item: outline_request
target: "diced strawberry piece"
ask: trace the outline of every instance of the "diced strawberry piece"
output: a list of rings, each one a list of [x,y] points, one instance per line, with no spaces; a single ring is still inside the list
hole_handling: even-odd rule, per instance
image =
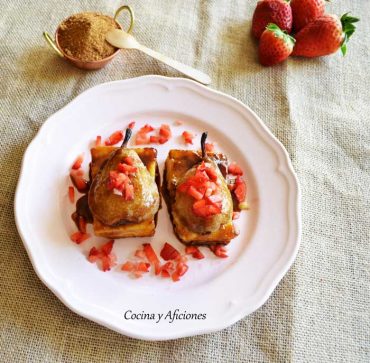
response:
[[[176,282],[180,280],[180,276],[179,275],[177,272],[178,271],[176,271],[172,273],[171,277],[174,282]]]
[[[187,246],[185,249],[185,253],[187,254],[191,254],[194,258],[199,259],[203,259],[205,257],[201,251],[200,251],[198,247],[194,246]]]
[[[143,272],[149,272],[150,264],[145,262],[139,262],[136,267],[136,271]]]
[[[96,147],[101,146],[102,142],[102,138],[99,134],[96,138],[95,145]]]
[[[87,225],[85,218],[83,216],[79,216],[78,219],[78,228],[80,232],[85,233],[86,233],[86,223]]]
[[[88,260],[92,263],[96,262],[100,257],[100,253],[96,247],[92,247],[89,253]]]
[[[183,276],[188,270],[188,265],[184,264],[186,263],[180,262],[179,262],[176,267],[176,271],[179,276]]]
[[[193,142],[194,134],[191,133],[187,131],[184,131],[182,134],[184,141],[187,144],[193,144]]]
[[[196,251],[192,254],[193,258],[198,259],[202,259],[206,257],[204,255],[198,248],[197,251]]]
[[[90,234],[84,233],[79,231],[74,233],[70,236],[70,239],[77,244],[80,244],[86,240],[90,238]]]
[[[126,201],[130,201],[134,199],[134,186],[131,184],[126,184],[124,191],[124,198]]]
[[[158,144],[159,142],[159,137],[157,136],[152,135],[154,136],[150,136],[150,143],[153,143]]]
[[[185,182],[181,184],[176,188],[180,191],[178,192],[187,192],[187,191],[189,187],[188,183]]]
[[[180,254],[173,246],[166,242],[160,253],[160,255],[165,261],[172,260],[176,259]]]
[[[167,124],[162,124],[159,130],[159,135],[160,135],[167,139],[168,140],[172,135],[172,133],[169,125]]]
[[[145,243],[143,244],[144,252],[148,260],[155,268],[155,273],[157,276],[160,272],[160,261],[157,256],[154,250],[150,244],[149,243]]]
[[[137,167],[124,163],[119,163],[117,167],[117,169],[121,172],[126,174],[127,175],[131,174],[131,175],[136,173],[137,171]]]
[[[128,156],[123,159],[124,163],[129,164],[127,165],[133,166],[134,164],[134,159],[132,157]]]
[[[205,170],[209,178],[214,181],[217,180],[217,173],[215,169],[214,168],[206,167],[206,169]]]
[[[110,240],[104,244],[100,249],[101,249],[102,253],[107,255],[110,254],[113,248],[114,240]]]
[[[163,144],[167,142],[167,141],[170,139],[164,136],[159,136],[158,141],[159,144]]]
[[[177,262],[181,262],[186,263],[188,261],[188,257],[185,255],[181,255],[177,258],[176,259]]]
[[[121,269],[123,271],[131,272],[134,271],[135,267],[136,267],[134,263],[130,261],[125,262],[122,266]]]
[[[206,152],[213,152],[215,151],[215,147],[213,143],[205,143],[205,148]]]
[[[227,252],[224,246],[220,245],[214,245],[209,247],[214,254],[218,257],[222,258],[226,258],[229,256],[225,253]]]
[[[196,252],[197,248],[196,246],[186,246],[185,251],[186,254],[194,254],[192,253]]]
[[[207,214],[208,214],[207,216],[215,215],[220,213],[221,212],[221,208],[215,205],[207,205]]]
[[[162,271],[164,270],[169,271],[173,270],[175,266],[174,267],[174,263],[173,261],[169,261],[167,262],[161,267]]]
[[[199,209],[201,208],[205,206],[206,206],[206,201],[203,199],[200,200],[195,202],[194,201],[193,208],[195,210]]]
[[[74,203],[75,194],[75,190],[73,186],[69,186],[68,191],[68,196],[71,203]]]
[[[211,195],[213,192],[212,188],[207,188],[205,194],[204,193],[205,197],[207,197],[211,196]]]
[[[240,212],[233,212],[232,219],[234,220],[239,219],[240,215]]]
[[[199,192],[194,186],[190,186],[188,189],[187,193],[195,199],[197,200],[201,200],[203,198],[204,194],[204,193]]]
[[[106,141],[105,139],[105,144],[106,146],[110,146],[114,145],[123,140],[123,132],[121,130],[117,130],[119,131],[115,131],[113,134],[112,133]]]
[[[133,129],[135,126],[136,122],[134,121],[133,121],[129,123],[128,128]]]
[[[238,201],[239,202],[243,202],[245,199],[247,190],[245,181],[241,178],[243,177],[238,176],[235,183],[236,185],[236,189],[235,187],[234,193]]]
[[[76,170],[72,169],[70,173],[70,177],[72,182],[76,188],[80,193],[84,193],[88,191],[88,182],[83,176],[84,172],[80,169]]]
[[[241,175],[239,176],[243,175],[243,172],[241,168],[234,162],[233,162],[229,165],[228,169],[228,173],[229,173],[233,175]]]
[[[139,133],[148,133],[154,130],[154,127],[150,126],[152,125],[147,124],[143,126],[139,131]]]
[[[76,170],[80,168],[83,162],[84,158],[84,154],[80,154],[76,159],[73,164],[72,167],[72,169]]]
[[[169,278],[171,276],[169,272],[170,271],[164,270],[162,268],[161,272],[161,276],[165,278]]]
[[[102,267],[103,272],[109,271],[111,268],[111,262],[108,256],[104,255],[101,257]]]
[[[149,144],[150,140],[150,139],[149,135],[142,133],[138,133],[136,136],[135,144],[138,145]]]

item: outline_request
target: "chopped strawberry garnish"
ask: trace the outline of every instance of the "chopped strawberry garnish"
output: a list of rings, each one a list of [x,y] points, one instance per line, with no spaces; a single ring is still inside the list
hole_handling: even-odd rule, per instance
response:
[[[236,176],[239,175],[239,176],[243,175],[243,172],[241,168],[234,162],[232,162],[228,167],[228,173],[229,173]]]
[[[206,152],[213,152],[215,151],[215,147],[213,143],[205,143],[205,148]]]
[[[74,203],[75,194],[75,190],[73,186],[69,186],[68,191],[68,196],[71,203]]]
[[[240,212],[233,212],[232,219],[234,220],[239,219],[240,215]]]
[[[223,207],[222,206],[222,196],[218,194],[213,194],[213,195],[206,197],[207,201],[211,204],[219,208]]]
[[[193,142],[194,134],[191,133],[187,131],[184,131],[182,134],[184,141],[187,144],[193,144]]]
[[[154,130],[154,127],[150,126],[152,125],[147,124],[146,125],[142,127],[139,131],[139,133],[148,133]]]
[[[159,142],[159,137],[157,136],[150,136],[150,143],[153,143],[158,144]]]
[[[119,171],[127,175],[134,174],[137,172],[137,167],[124,163],[119,163],[117,167],[118,171]]]
[[[135,126],[136,122],[134,121],[133,121],[129,123],[128,128],[133,129]]]
[[[130,272],[134,271],[136,266],[135,265],[133,262],[129,261],[126,262],[122,265],[121,270],[124,271]]]
[[[88,260],[92,263],[96,262],[100,257],[100,253],[98,249],[96,247],[92,247],[90,251],[88,256]]]
[[[128,156],[123,159],[124,163],[129,164],[127,165],[133,166],[134,164],[134,159],[132,157]]]
[[[175,267],[174,263],[173,261],[169,261],[165,263],[161,268],[162,272],[164,270],[170,271],[174,269]]]
[[[78,228],[80,232],[85,233],[86,233],[86,227],[87,223],[85,218],[83,216],[79,216],[78,219]]]
[[[150,264],[145,262],[139,262],[136,267],[136,270],[140,272],[149,272]]]
[[[166,242],[160,253],[160,255],[165,261],[177,259],[180,254],[173,246]]]
[[[222,258],[226,258],[229,256],[225,253],[227,252],[224,246],[220,245],[213,245],[209,247],[212,252],[218,257]]]
[[[106,254],[110,254],[113,248],[114,240],[110,240],[104,244],[101,248],[102,253]]]
[[[110,240],[100,247],[99,249],[95,247],[92,247],[90,251],[88,256],[88,260],[92,263],[97,262],[99,259],[101,262],[101,266],[103,271],[109,271],[112,267],[116,265],[117,256],[112,252],[112,251],[114,240]]]
[[[107,184],[107,188],[110,190],[116,189],[122,191],[123,191],[125,184],[129,181],[129,177],[126,174],[112,170],[109,174],[109,178]]]
[[[217,174],[216,170],[214,168],[206,167],[205,170],[208,176],[212,181],[216,181],[218,177]]]
[[[187,192],[187,193],[195,199],[197,200],[201,200],[203,198],[204,194],[205,193],[202,193],[195,188],[195,187],[191,185],[188,189]]]
[[[179,276],[183,276],[188,270],[188,265],[184,264],[186,263],[180,262],[179,262],[176,267],[176,272],[177,272]]]
[[[83,162],[84,156],[84,154],[80,154],[76,159],[73,164],[72,167],[72,169],[76,170],[80,168]]]
[[[119,131],[115,131],[113,134],[112,133],[106,141],[105,139],[105,144],[106,146],[110,146],[114,145],[123,140],[123,132],[121,130],[117,130]]]
[[[167,124],[162,124],[159,130],[159,135],[162,136],[168,140],[172,135],[172,133],[169,125]]]
[[[201,251],[200,251],[198,247],[194,246],[188,246],[185,248],[185,252],[186,254],[190,254],[194,257],[193,258],[199,259],[203,259],[205,257]]]
[[[176,270],[171,276],[172,280],[175,282],[179,281],[180,279],[180,277],[178,273],[177,272]]]
[[[163,270],[162,268],[161,272],[161,276],[165,278],[169,278],[170,277],[170,273],[166,270]]]
[[[245,200],[246,196],[247,189],[246,188],[246,184],[242,177],[240,176],[238,176],[235,181],[235,184],[236,186],[234,190],[234,193],[238,202],[242,202]]]
[[[90,234],[84,233],[79,231],[74,233],[70,236],[70,239],[77,244],[80,244],[86,240],[90,238]]]
[[[99,134],[96,138],[95,145],[96,147],[101,146],[102,140],[102,138]]]
[[[143,244],[144,252],[149,262],[154,266],[155,270],[155,274],[158,275],[160,272],[160,262],[154,250],[150,244],[149,243],[145,243]]]
[[[84,173],[81,169],[75,170],[76,169],[72,169],[70,173],[70,177],[72,182],[76,188],[80,193],[84,193],[87,192],[88,188],[88,181],[83,177]]]

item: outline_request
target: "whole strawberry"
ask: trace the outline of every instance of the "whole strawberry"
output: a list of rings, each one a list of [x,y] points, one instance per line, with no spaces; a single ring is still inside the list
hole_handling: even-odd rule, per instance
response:
[[[292,28],[292,11],[288,1],[284,0],[260,0],[257,4],[253,17],[252,22],[252,33],[255,38],[259,39],[264,31],[266,27],[269,23],[273,23],[277,25],[282,29],[290,33]]]
[[[291,6],[293,17],[293,27],[295,32],[297,32],[303,28],[304,26],[313,21],[320,16],[324,15],[325,11],[325,0],[291,0]]]
[[[346,12],[340,19],[335,15],[323,15],[307,25],[295,35],[296,43],[292,55],[310,57],[317,57],[332,54],[341,48],[343,55],[346,55],[347,46],[347,42],[356,29],[354,25],[360,19],[350,16]]]
[[[259,46],[259,60],[262,65],[267,66],[271,66],[281,62],[288,58],[288,56],[292,53],[295,41],[294,38],[282,31],[276,24],[272,24],[272,23],[267,26],[265,31],[261,35]]]

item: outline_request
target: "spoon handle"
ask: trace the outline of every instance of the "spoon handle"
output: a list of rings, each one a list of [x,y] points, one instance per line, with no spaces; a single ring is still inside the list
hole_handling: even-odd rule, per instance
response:
[[[208,85],[211,83],[211,78],[206,74],[189,66],[179,62],[164,55],[144,46],[140,44],[137,47],[137,49],[158,60],[177,70],[191,78],[203,84]]]

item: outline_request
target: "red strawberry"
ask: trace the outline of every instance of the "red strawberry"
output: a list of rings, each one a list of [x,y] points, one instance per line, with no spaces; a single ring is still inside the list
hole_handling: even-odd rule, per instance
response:
[[[332,54],[340,48],[345,56],[347,48],[346,44],[356,28],[353,24],[360,19],[349,16],[347,12],[340,19],[335,15],[324,15],[312,22],[308,24],[300,31],[296,35],[296,43],[292,55],[310,57],[317,57]]]
[[[291,0],[290,6],[291,6],[293,17],[293,27],[296,32],[300,30],[306,25],[321,16],[325,14],[325,0]]]
[[[252,25],[252,33],[255,38],[259,39],[264,31],[266,27],[269,23],[274,23],[278,25],[282,30],[286,30],[290,34],[292,27],[292,10],[289,4],[289,1],[281,0],[263,0],[258,2],[253,16]]]
[[[269,24],[266,28],[262,35],[260,39],[259,50],[259,60],[262,65],[267,66],[271,66],[283,61],[292,53],[295,41],[293,37],[290,36],[283,31],[275,24]]]

